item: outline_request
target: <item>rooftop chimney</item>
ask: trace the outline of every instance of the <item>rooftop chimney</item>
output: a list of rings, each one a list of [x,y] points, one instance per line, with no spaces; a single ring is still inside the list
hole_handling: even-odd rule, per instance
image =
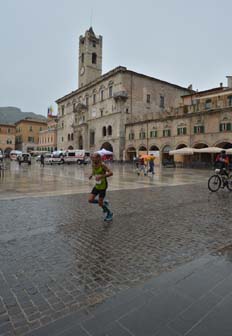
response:
[[[232,88],[232,76],[226,76],[228,81],[228,85],[227,83],[228,88]]]
[[[223,88],[223,83],[221,81],[220,86],[220,88]]]

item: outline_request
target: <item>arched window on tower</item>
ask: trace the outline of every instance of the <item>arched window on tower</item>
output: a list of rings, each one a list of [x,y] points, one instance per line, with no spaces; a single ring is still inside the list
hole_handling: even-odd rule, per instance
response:
[[[68,141],[70,141],[70,134],[68,134]]]
[[[112,134],[112,126],[110,124],[108,127],[108,135],[111,136]]]
[[[73,141],[74,140],[74,136],[72,132],[71,137],[71,141]]]
[[[102,136],[105,137],[106,135],[106,129],[105,125],[102,129]]]
[[[84,62],[84,53],[81,54],[81,60],[83,64]]]
[[[97,64],[97,54],[96,53],[92,53],[92,64]]]

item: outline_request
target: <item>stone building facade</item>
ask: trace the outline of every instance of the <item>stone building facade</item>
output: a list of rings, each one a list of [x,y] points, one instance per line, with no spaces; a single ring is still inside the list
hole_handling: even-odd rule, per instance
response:
[[[47,127],[47,121],[43,121],[35,119],[26,118],[15,123],[16,128],[15,149],[25,152],[37,150],[37,149],[39,142],[39,132],[46,129]]]
[[[40,151],[47,151],[52,152],[56,150],[57,150],[57,128],[58,120],[57,116],[48,116],[47,127],[47,128],[39,132],[39,141],[37,149]]]
[[[59,149],[83,148],[94,152],[94,151],[104,148],[114,152],[114,157],[117,161],[125,159],[126,134],[126,124],[140,122],[156,118],[171,112],[172,107],[179,107],[183,95],[189,94],[191,90],[151,77],[131,71],[124,67],[120,66],[102,75],[102,37],[95,35],[91,27],[79,41],[79,88],[57,100],[58,108],[58,132],[57,145]]]
[[[1,152],[9,154],[11,150],[14,150],[15,148],[15,129],[16,129],[15,125],[1,124],[0,125],[0,150]]]
[[[160,155],[160,161],[170,159],[169,154],[169,150],[187,147],[201,148],[215,146],[223,148],[232,148],[232,77],[228,75],[228,85],[224,88],[221,84],[220,87],[200,92],[192,92],[191,94],[183,96],[180,106],[153,118],[148,118],[144,121],[133,121],[126,124],[126,159],[130,160],[142,153],[152,151],[159,151]],[[174,157],[174,161],[181,162],[191,159],[192,160],[210,161],[210,155],[206,155],[202,158],[197,155],[190,157]]]

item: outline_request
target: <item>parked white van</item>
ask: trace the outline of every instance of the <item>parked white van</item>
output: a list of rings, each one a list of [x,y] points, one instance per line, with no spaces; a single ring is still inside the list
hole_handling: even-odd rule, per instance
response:
[[[14,150],[13,149],[10,153],[10,160],[17,160],[18,156],[22,155],[22,151]]]
[[[64,162],[69,164],[72,163],[82,164],[86,164],[90,162],[90,152],[85,150],[67,150],[64,157]]]

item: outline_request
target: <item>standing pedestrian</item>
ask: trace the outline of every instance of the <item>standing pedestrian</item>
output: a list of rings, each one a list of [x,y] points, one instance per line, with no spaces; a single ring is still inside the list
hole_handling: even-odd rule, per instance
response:
[[[42,153],[40,157],[40,162],[43,167],[44,167],[44,155]]]
[[[139,169],[138,174],[139,176],[142,171],[145,177],[147,175],[145,163],[144,156],[143,158],[140,154],[139,159]]]
[[[153,173],[151,174],[154,175],[155,174],[154,167],[154,162],[155,158],[153,154],[151,154],[149,158],[149,162],[148,160],[149,164],[149,172]]]
[[[108,186],[107,178],[113,175],[113,173],[106,165],[102,163],[102,159],[100,154],[96,153],[92,155],[92,173],[89,177],[90,180],[94,175],[96,182],[96,183],[89,196],[89,203],[98,204],[103,210],[103,211],[106,215],[104,220],[107,221],[111,221],[114,214],[110,211],[109,206],[109,202],[106,200],[104,200],[106,195],[106,191]],[[98,196],[98,199],[95,198]]]

